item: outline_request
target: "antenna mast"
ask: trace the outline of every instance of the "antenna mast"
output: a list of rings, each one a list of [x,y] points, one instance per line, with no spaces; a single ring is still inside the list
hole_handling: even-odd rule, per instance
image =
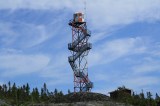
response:
[[[87,12],[86,9],[87,11],[86,5],[87,7],[87,3],[86,0],[84,0],[84,11],[85,17],[84,17],[87,23]]]

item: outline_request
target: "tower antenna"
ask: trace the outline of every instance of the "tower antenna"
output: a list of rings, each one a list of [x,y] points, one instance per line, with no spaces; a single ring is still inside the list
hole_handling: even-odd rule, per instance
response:
[[[87,4],[86,0],[84,0],[84,11],[85,17],[84,17],[87,23]]]

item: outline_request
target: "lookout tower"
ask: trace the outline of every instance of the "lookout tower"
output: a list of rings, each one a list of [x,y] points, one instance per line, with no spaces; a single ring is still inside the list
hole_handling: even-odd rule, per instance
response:
[[[71,26],[72,30],[72,43],[70,43],[68,44],[68,48],[71,52],[72,56],[69,56],[68,59],[69,62],[74,74],[74,92],[90,92],[93,87],[93,82],[90,81],[88,77],[88,66],[87,57],[89,52],[92,47],[92,44],[87,42],[89,41],[88,40],[91,35],[91,33],[87,28],[87,24],[84,19],[84,14],[80,12],[78,12],[73,15],[73,19],[71,21],[70,19],[69,25]]]

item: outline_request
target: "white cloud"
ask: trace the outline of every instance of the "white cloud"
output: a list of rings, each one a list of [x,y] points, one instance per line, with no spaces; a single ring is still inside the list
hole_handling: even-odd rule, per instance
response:
[[[144,44],[143,45],[143,41],[142,38],[138,37],[136,38],[128,38],[118,39],[106,42],[107,43],[102,43],[101,46],[98,46],[97,49],[93,50],[89,56],[89,59],[91,66],[100,64],[104,64],[110,62],[111,62],[124,56],[132,55],[133,54],[137,54],[145,52],[146,48]],[[104,58],[105,57],[107,58]]]
[[[0,36],[1,38],[0,43],[4,44],[3,45],[3,47],[10,46],[14,45],[19,47],[22,48],[27,48],[35,46],[45,41],[51,37],[53,37],[53,35],[55,35],[54,30],[53,32],[54,34],[51,34],[49,30],[47,30],[47,27],[49,26],[41,25],[37,25],[30,23],[25,23],[21,22],[18,24],[10,22],[4,22],[0,23]]]
[[[0,33],[1,31],[0,36],[6,35],[4,36],[12,36],[16,34],[12,29],[11,26],[11,24],[6,22],[7,23],[4,23],[0,22]]]
[[[15,42],[13,42],[17,44],[18,43],[20,47],[21,46],[23,47],[21,48],[28,47],[28,48],[31,47],[35,46],[45,41],[51,37],[51,34],[47,32],[46,26],[44,25],[37,25],[33,24],[21,23],[21,24],[16,26],[20,27],[22,27],[18,29],[20,30],[16,30],[18,37],[16,40],[16,41],[19,40],[19,42]]]
[[[4,45],[12,45],[15,41],[17,37],[17,33],[13,30],[12,31],[11,25],[12,27],[12,24],[7,22],[0,22],[0,38],[1,36],[0,43],[2,43]]]
[[[44,25],[40,25],[36,26],[34,25],[30,27],[29,27],[28,31],[29,30],[33,29],[32,33],[29,35],[28,35],[30,40],[29,41],[28,43],[27,41],[28,45],[26,46],[31,47],[37,45],[43,42],[49,38],[49,36],[51,36],[48,32],[47,34],[46,27]],[[34,35],[34,32],[39,32],[37,34],[35,33]]]
[[[122,80],[122,84],[129,86],[133,88],[141,88],[141,90],[144,86],[148,86],[152,85],[160,83],[159,82],[159,78],[157,78],[153,76],[130,76],[130,78],[124,79]]]
[[[48,64],[50,60],[49,57],[42,55],[30,55],[16,54],[18,55],[15,54],[11,55],[1,55],[0,58],[0,62],[1,76],[6,77],[13,77],[19,75],[23,75],[32,73],[40,71],[44,69]]]
[[[73,73],[71,68],[67,60],[67,57],[65,53],[61,54],[62,53],[57,53],[59,54],[55,55],[52,57],[52,61],[48,65],[47,67],[43,69],[44,70],[40,72],[40,76],[44,78],[48,78],[51,79],[47,82],[48,84],[49,85],[53,85],[51,86],[56,85],[69,84],[73,81],[71,81],[72,79],[71,77]]]
[[[1,9],[9,9],[7,8],[15,10],[16,9],[26,8],[27,9],[60,9],[67,8],[71,8],[73,7],[73,3],[74,4],[79,7],[78,5],[80,4],[77,4],[81,2],[80,1],[76,1],[64,0],[58,1],[60,0],[39,0],[38,2],[35,0],[16,0],[12,1],[10,0],[6,0],[4,1],[0,1],[1,7]]]
[[[160,61],[157,61],[155,58],[154,60],[152,59],[148,60],[143,60],[143,62],[142,63],[135,66],[133,66],[132,70],[136,73],[134,74],[147,73],[156,72],[156,71],[160,72]]]
[[[1,56],[3,54],[15,54],[22,53],[22,50],[18,50],[13,48],[1,48],[0,52]]]
[[[149,54],[153,56],[158,57],[160,56],[160,42],[157,42],[153,44],[152,42],[152,47],[150,51],[149,50]]]
[[[103,39],[111,35],[107,34],[107,35],[103,32],[99,32],[101,33],[94,33],[94,36],[92,36],[90,42],[95,43],[98,41]]]
[[[110,77],[105,73],[101,73],[103,72],[100,73],[96,73],[96,74],[94,78],[95,81],[105,81],[105,82],[111,80],[109,79]],[[97,80],[95,80],[95,79],[96,79]]]
[[[67,60],[67,57],[65,53],[64,54],[62,53],[58,53],[56,54],[53,56],[52,55],[52,60],[45,69],[41,72],[41,76],[44,77],[59,78],[59,75],[67,74],[63,72],[66,71],[66,67],[70,65],[69,64]]]
[[[116,1],[110,0],[87,0],[87,20],[92,23],[90,24],[94,27],[92,28],[100,29],[98,28],[105,29],[105,31],[107,26],[120,25],[124,25],[129,24],[134,22],[143,21],[151,21],[160,20],[160,1],[158,0],[120,0]],[[13,10],[22,8],[31,9],[37,9],[41,10],[46,9],[54,10],[55,9],[57,10],[66,8],[69,9],[74,12],[83,10],[84,6],[84,1],[82,0],[75,0],[77,1],[69,0],[39,0],[38,2],[35,0],[13,0],[15,1],[7,0],[1,0],[0,3],[1,4],[0,7],[2,9],[9,9]]]
[[[158,0],[121,0],[117,1],[109,0],[100,0],[102,1],[94,0],[96,1],[89,2],[88,5],[89,5],[88,10],[88,16],[90,16],[91,17],[87,17],[92,20],[93,25],[97,25],[93,27],[104,29],[108,26],[119,25],[124,25],[140,21],[148,21],[159,20],[160,18],[160,9],[159,4],[160,6],[160,1]]]
[[[152,54],[156,56],[160,56],[160,50],[156,50],[151,53]]]
[[[48,85],[51,86],[64,85],[68,85],[72,83],[73,82],[71,76],[72,75],[66,76],[67,75],[64,76],[60,75],[58,79],[54,79],[47,82]]]
[[[4,84],[4,82],[0,81],[0,85]]]

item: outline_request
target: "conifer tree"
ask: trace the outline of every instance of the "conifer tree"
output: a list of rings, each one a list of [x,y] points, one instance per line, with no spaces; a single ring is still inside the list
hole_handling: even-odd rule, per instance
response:
[[[72,93],[71,92],[69,88],[68,90],[68,94]]]

